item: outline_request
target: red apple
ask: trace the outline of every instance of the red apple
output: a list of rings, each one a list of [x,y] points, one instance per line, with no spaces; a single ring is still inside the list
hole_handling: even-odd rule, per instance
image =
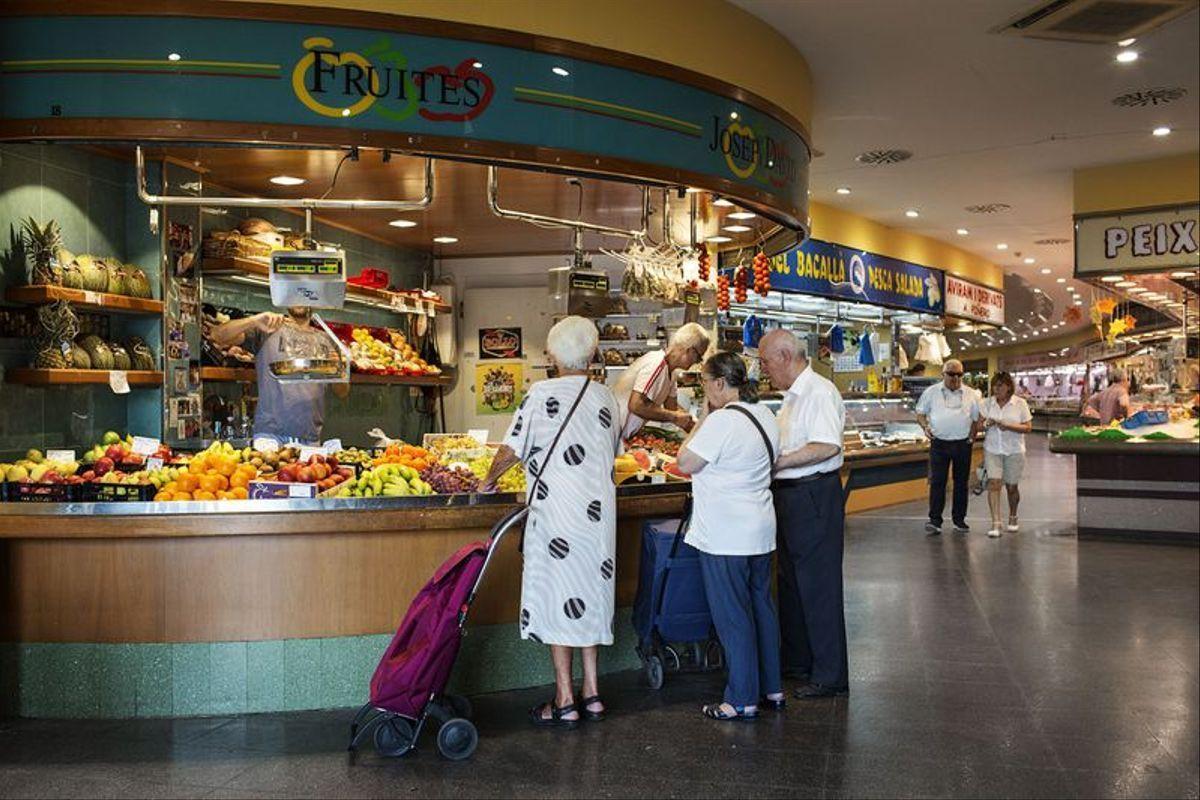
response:
[[[97,477],[95,471],[89,469],[80,476],[83,481],[92,481]]]
[[[112,444],[105,451],[105,456],[115,462],[122,461],[124,454],[124,450],[119,444]]]
[[[98,459],[94,467],[94,473],[96,477],[101,477],[114,469],[114,461],[111,457],[107,456]]]
[[[283,482],[294,482],[294,478],[290,472],[285,472],[281,470],[276,476],[276,480]]]
[[[314,482],[314,474],[311,468],[305,467],[301,467],[296,473],[296,481],[304,483],[310,483]]]

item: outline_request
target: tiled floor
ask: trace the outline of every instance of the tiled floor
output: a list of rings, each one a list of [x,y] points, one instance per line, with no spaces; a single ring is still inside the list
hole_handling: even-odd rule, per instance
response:
[[[673,676],[657,695],[641,687],[636,675],[624,675],[604,687],[615,712],[609,720],[572,732],[534,731],[524,721],[524,709],[546,696],[543,689],[475,698],[481,746],[469,763],[449,763],[438,758],[429,739],[409,758],[385,762],[369,752],[351,766],[343,750],[349,711],[336,711],[171,721],[92,722],[14,721],[0,722],[0,796],[292,797],[593,796],[601,797],[888,796],[1197,797],[1200,750],[1198,703],[1200,553],[1190,548],[1074,541],[1072,462],[1048,454],[1041,439],[1035,443],[1025,484],[1024,531],[997,541],[985,539],[986,503],[974,500],[971,535],[926,539],[921,532],[922,509],[914,504],[854,517],[849,521],[846,566],[852,673],[851,696],[799,705],[752,725],[711,723],[698,717],[698,704],[719,695],[716,676]]]

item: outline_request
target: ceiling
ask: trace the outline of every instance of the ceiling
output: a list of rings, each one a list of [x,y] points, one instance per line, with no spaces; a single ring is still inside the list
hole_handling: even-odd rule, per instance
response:
[[[812,198],[887,224],[956,244],[1005,267],[1010,324],[1044,304],[1035,287],[1054,305],[1050,317],[1058,322],[1071,304],[1068,285],[1087,295],[1093,288],[1073,280],[1072,170],[1196,151],[1200,145],[1200,22],[1195,11],[1139,38],[1132,47],[1141,57],[1128,65],[1115,62],[1116,45],[1068,43],[998,35],[990,31],[1039,4],[1025,0],[731,0],[781,31],[805,56],[811,67],[815,92],[813,132],[817,152],[810,176]],[[1187,94],[1169,105],[1127,108],[1112,104],[1119,94],[1159,87],[1182,87]],[[887,166],[863,166],[854,161],[857,154],[882,147],[912,151],[911,160]],[[991,214],[968,213],[966,206],[1005,203],[1011,208]],[[1174,129],[1170,136],[1154,137],[1150,131],[1161,124]],[[1057,245],[1036,244],[1049,237],[1065,240]],[[908,208],[920,212],[916,219],[904,216]],[[850,187],[851,195],[837,194],[838,187]]]

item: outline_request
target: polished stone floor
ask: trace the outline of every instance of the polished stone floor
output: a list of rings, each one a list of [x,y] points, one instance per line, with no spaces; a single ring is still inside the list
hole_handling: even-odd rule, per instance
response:
[[[18,720],[0,722],[0,797],[706,797],[846,796],[1197,797],[1199,756],[1200,556],[1194,549],[1074,540],[1073,461],[1048,454],[1042,438],[1031,444],[1022,533],[988,541],[984,498],[972,500],[972,534],[928,539],[920,532],[924,511],[917,503],[853,517],[848,524],[846,574],[852,677],[850,697],[799,704],[751,725],[714,723],[699,718],[699,703],[718,697],[721,681],[712,675],[670,676],[663,691],[651,694],[632,673],[610,679],[604,688],[614,711],[609,720],[571,732],[532,730],[524,721],[525,709],[546,695],[541,689],[474,698],[482,742],[474,758],[465,764],[442,761],[427,738],[417,754],[389,762],[368,753],[351,766],[344,751],[347,710],[172,721],[85,722]]]

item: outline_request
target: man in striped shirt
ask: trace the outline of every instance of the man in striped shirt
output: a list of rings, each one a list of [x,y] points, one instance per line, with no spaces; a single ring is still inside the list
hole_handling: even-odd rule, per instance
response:
[[[687,369],[701,361],[710,344],[709,334],[697,323],[688,323],[679,328],[672,336],[666,350],[651,351],[640,357],[625,370],[613,388],[622,416],[622,440],[630,439],[647,421],[672,423],[688,432],[695,424],[691,416],[678,408],[675,399],[674,371]]]

